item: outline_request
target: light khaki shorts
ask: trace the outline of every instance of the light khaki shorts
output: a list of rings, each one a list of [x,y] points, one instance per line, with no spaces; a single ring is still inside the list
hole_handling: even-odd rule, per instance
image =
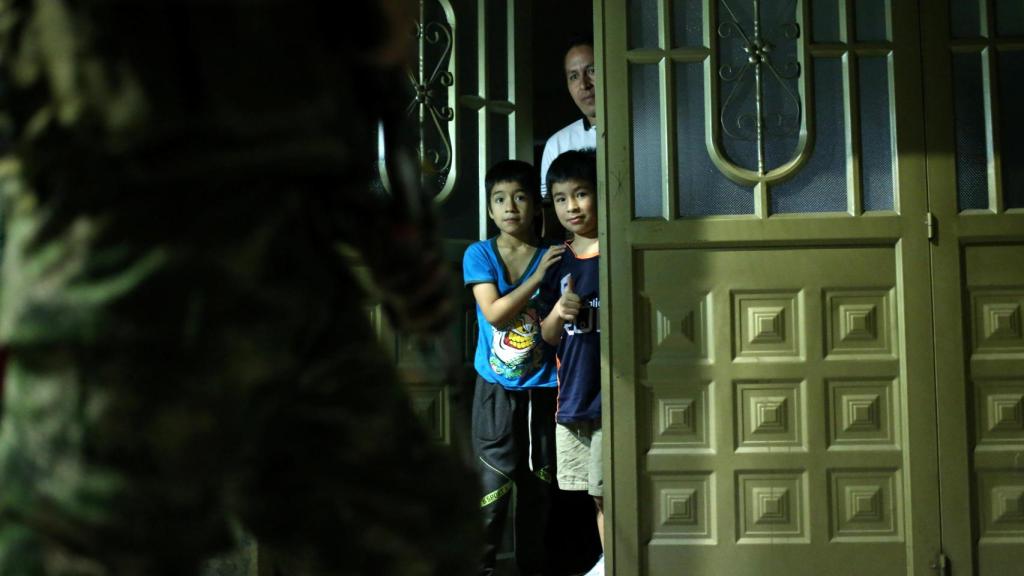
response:
[[[595,422],[580,422],[576,423],[557,424],[555,437],[557,460],[557,479],[560,489],[570,491],[587,491],[591,496],[601,497],[603,492],[602,434],[600,424]]]

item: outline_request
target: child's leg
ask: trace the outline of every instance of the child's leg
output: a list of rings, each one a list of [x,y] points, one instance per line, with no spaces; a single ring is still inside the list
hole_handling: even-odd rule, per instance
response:
[[[597,526],[602,547],[604,550],[604,524],[603,501],[603,485],[602,430],[598,421],[591,432],[590,445],[589,480],[589,486],[588,491],[594,498],[596,509],[596,516]]]
[[[517,440],[514,432],[516,395],[500,386],[478,377],[475,389],[472,414],[472,439],[482,491],[480,502],[480,512],[484,527],[484,551],[479,572],[480,576],[488,576],[494,573],[497,553],[501,543],[509,513],[517,461]]]
[[[556,427],[556,470],[558,485],[561,490],[568,491],[589,491],[589,473],[588,473],[590,445],[589,432],[583,429],[584,425],[578,423],[566,424],[558,423]]]
[[[595,461],[600,468],[600,457],[595,457],[593,453],[595,446],[593,435],[595,431],[589,421],[567,424],[556,424],[557,477],[560,488],[564,490],[589,492],[597,500],[601,495],[602,482],[599,476],[595,476]],[[598,518],[598,526],[603,525],[603,512]],[[599,533],[603,549],[603,528]],[[603,569],[594,574],[603,574]]]
[[[545,573],[545,543],[554,474],[554,414],[556,402],[556,390],[552,388],[527,390],[528,403],[516,412],[516,429],[519,458],[516,480],[516,495],[514,517],[516,560],[521,574],[526,575]]]

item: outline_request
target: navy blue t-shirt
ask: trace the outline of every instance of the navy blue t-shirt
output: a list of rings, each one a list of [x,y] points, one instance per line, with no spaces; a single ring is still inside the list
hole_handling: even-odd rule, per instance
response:
[[[601,420],[599,321],[600,298],[598,293],[599,285],[598,254],[581,258],[573,252],[571,242],[566,242],[567,249],[559,262],[548,270],[542,282],[538,300],[544,317],[548,314],[563,292],[567,275],[571,275],[573,282],[573,291],[580,296],[582,306],[575,323],[566,323],[556,353],[558,380],[558,403],[555,420],[560,423],[566,423]]]

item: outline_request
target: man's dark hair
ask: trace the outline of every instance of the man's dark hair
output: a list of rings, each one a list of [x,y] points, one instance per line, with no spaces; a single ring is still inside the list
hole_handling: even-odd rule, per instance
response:
[[[588,33],[589,34],[583,34],[572,36],[566,44],[563,53],[563,58],[569,51],[578,46],[588,46],[594,49],[594,42],[593,35]]]
[[[493,165],[487,172],[485,178],[485,186],[487,198],[489,204],[494,186],[502,182],[513,182],[519,184],[528,193],[535,204],[540,205],[539,179],[536,169],[529,163],[519,160],[504,160]]]
[[[578,180],[588,182],[596,192],[597,182],[596,155],[594,148],[583,150],[573,150],[562,153],[552,162],[547,173],[546,180],[547,190],[553,194],[553,185],[571,180]]]

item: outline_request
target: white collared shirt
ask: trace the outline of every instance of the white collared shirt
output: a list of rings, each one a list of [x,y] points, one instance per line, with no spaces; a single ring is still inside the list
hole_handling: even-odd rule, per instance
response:
[[[551,136],[545,144],[541,162],[540,187],[542,197],[546,199],[549,195],[546,184],[546,176],[552,162],[562,153],[571,150],[596,149],[596,138],[597,130],[584,119],[580,119],[566,126]]]

